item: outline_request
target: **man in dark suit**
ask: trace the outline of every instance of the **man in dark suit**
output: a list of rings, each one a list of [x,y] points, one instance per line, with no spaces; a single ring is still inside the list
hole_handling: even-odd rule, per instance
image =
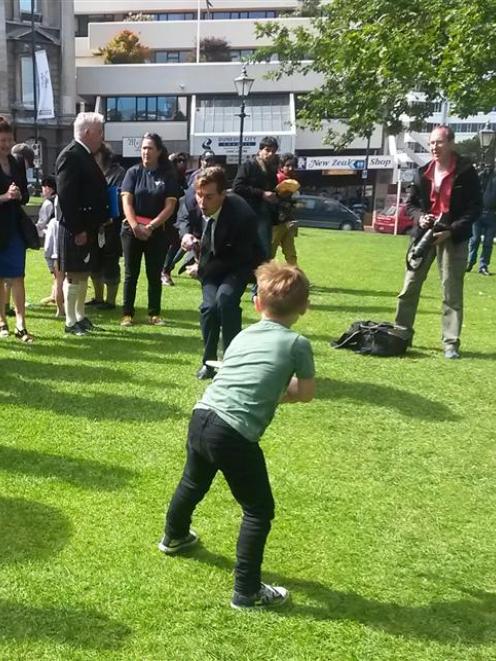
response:
[[[92,112],[78,114],[74,123],[74,139],[59,155],[56,164],[58,199],[61,212],[59,235],[59,270],[64,273],[63,289],[66,321],[65,332],[77,336],[85,335],[96,328],[85,315],[85,302],[88,278],[94,266],[99,237],[98,230],[108,218],[107,197],[107,186],[105,178],[94,157],[103,142],[103,116]]]
[[[198,277],[202,284],[201,324],[204,346],[202,365],[196,374],[199,379],[213,378],[214,370],[206,361],[217,360],[217,349],[221,328],[224,352],[241,328],[241,313],[240,300],[255,267],[260,261],[256,233],[256,218],[250,206],[238,195],[226,193],[227,183],[224,170],[216,166],[205,169],[195,180],[195,199],[185,199],[178,218],[182,237],[182,248],[189,251],[196,250],[197,262],[187,269],[192,277]]]

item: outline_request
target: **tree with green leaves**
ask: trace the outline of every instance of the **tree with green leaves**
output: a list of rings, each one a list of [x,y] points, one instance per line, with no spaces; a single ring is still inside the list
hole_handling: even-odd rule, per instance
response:
[[[141,44],[138,35],[128,30],[123,30],[110,40],[106,46],[98,50],[96,54],[104,57],[105,64],[119,64],[144,63],[150,56],[150,50]]]
[[[227,62],[231,61],[231,57],[229,43],[224,39],[212,37],[206,37],[200,40],[200,62]],[[190,53],[188,57],[188,61],[192,62],[196,61],[196,50]]]
[[[359,4],[346,0],[325,0],[320,5],[320,15],[310,19],[309,27],[288,28],[282,21],[256,25],[258,37],[270,37],[273,45],[259,49],[256,59],[263,61],[276,54],[281,64],[272,75],[277,79],[290,74],[316,72],[322,76],[322,85],[304,96],[298,112],[298,120],[316,131],[328,120],[332,118],[344,120],[347,129],[344,135],[338,135],[329,128],[328,142],[340,148],[357,136],[366,137],[376,124],[384,125],[392,133],[398,133],[407,117],[419,123],[431,113],[432,104],[444,97],[450,100],[451,111],[463,117],[478,111],[487,111],[496,105],[496,50],[493,42],[496,29],[496,0],[366,0]]]

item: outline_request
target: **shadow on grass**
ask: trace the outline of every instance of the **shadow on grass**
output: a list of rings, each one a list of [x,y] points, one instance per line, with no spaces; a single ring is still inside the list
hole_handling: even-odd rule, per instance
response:
[[[396,299],[401,287],[401,283],[399,280],[398,289],[394,291],[376,290],[369,290],[322,286],[318,285],[311,285],[310,294],[311,297],[312,293],[354,295],[362,297],[382,297],[391,298],[394,302],[394,306],[396,303]],[[422,300],[433,298],[432,296],[422,294]]]
[[[358,316],[356,317],[364,320],[368,318],[369,313],[386,314],[392,319],[394,317],[395,309],[395,303],[388,307],[384,306],[364,306],[358,303],[355,305],[346,305],[338,303],[334,304],[328,304],[314,303],[310,302],[310,306],[309,311],[340,312],[352,312]],[[417,312],[418,315],[439,315],[439,310],[426,310],[424,309]]]
[[[449,407],[442,403],[434,401],[420,395],[396,388],[379,384],[363,382],[349,382],[325,378],[317,378],[316,395],[317,399],[334,401],[344,399],[360,404],[372,405],[389,409],[395,409],[400,413],[409,417],[433,421],[455,421],[461,418],[452,412]]]
[[[425,605],[411,606],[393,602],[383,602],[363,596],[357,593],[337,590],[318,582],[284,576],[278,573],[266,572],[265,577],[268,581],[289,588],[293,596],[293,603],[271,612],[285,618],[307,618],[315,620],[350,621],[381,630],[391,635],[433,641],[443,644],[455,643],[473,646],[493,643],[496,639],[496,594],[468,589],[462,591],[469,596],[455,601],[434,601]],[[188,554],[188,561],[197,561],[232,573],[235,564],[232,560],[208,550],[201,545]],[[300,594],[307,603],[298,603]]]
[[[38,502],[17,498],[0,497],[0,564],[15,562],[21,562],[35,558],[43,558],[52,556],[58,552],[64,547],[72,532],[71,524],[68,518],[56,508]],[[3,633],[4,621],[0,614],[0,639]]]
[[[2,379],[0,385],[0,404],[22,405],[28,409],[36,409],[44,411],[52,411],[60,415],[93,420],[109,420],[149,422],[182,417],[184,413],[170,401],[147,399],[131,395],[110,394],[102,391],[93,392],[83,386],[90,382],[101,383],[99,376],[99,368],[82,365],[75,367],[62,366],[48,362],[42,363],[30,360],[18,360],[10,371],[2,371]],[[65,392],[44,381],[58,383],[67,379],[61,379],[59,375],[68,372],[72,375],[69,381],[74,382],[74,392]],[[116,382],[127,384],[129,380],[124,371],[120,377],[118,372],[114,375]]]
[[[13,473],[31,475],[50,478],[54,477],[62,481],[76,485],[85,489],[116,490],[124,486],[134,475],[133,471],[114,465],[108,465],[90,460],[47,454],[36,451],[21,449],[5,446],[0,446],[0,471],[7,471]]]
[[[70,606],[64,607],[35,607],[4,600],[0,600],[0,618],[1,624],[0,639],[11,639],[25,642],[31,640],[49,640],[72,647],[96,650],[115,650],[120,649],[132,631],[128,626],[112,619],[93,609],[88,609],[83,606],[79,608]]]

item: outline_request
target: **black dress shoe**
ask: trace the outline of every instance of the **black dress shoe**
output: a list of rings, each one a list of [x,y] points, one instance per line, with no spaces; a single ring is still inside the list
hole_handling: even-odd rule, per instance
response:
[[[101,300],[98,300],[95,298],[92,299],[86,302],[85,303],[86,306],[97,306],[103,303],[105,301]]]
[[[95,325],[86,317],[84,318],[78,322],[79,326],[86,332],[99,331],[103,331],[104,329],[100,327]]]
[[[114,310],[117,306],[108,302],[100,302],[96,304],[97,309],[100,310]]]
[[[197,371],[196,375],[199,380],[205,380],[212,379],[215,375],[216,372],[214,368],[206,365],[202,365],[202,367]]]
[[[78,336],[84,336],[88,334],[88,330],[87,332],[80,324],[80,322],[76,322],[74,325],[70,326],[65,325],[65,333],[68,334]]]

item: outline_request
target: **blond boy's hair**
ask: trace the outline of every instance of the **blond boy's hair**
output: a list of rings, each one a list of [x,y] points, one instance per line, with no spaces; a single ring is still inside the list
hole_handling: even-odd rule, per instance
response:
[[[304,312],[308,303],[310,284],[308,279],[302,270],[296,266],[279,263],[273,260],[258,267],[255,273],[257,281],[257,296],[263,308],[270,314],[281,317],[286,317]]]

